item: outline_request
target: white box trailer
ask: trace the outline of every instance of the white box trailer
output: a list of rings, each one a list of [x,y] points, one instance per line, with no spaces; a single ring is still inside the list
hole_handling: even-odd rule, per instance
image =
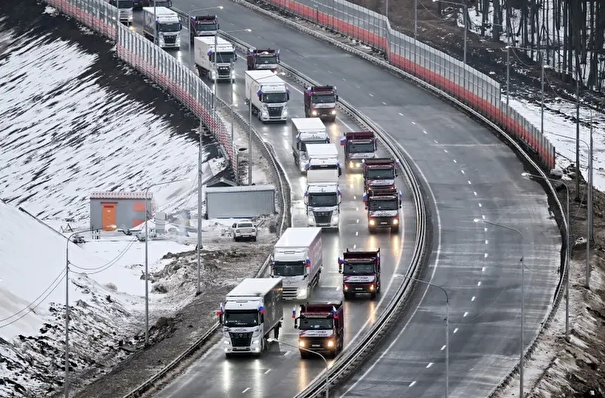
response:
[[[227,357],[233,354],[252,353],[261,355],[267,345],[265,340],[269,338],[270,332],[274,330],[274,338],[278,338],[283,321],[282,278],[246,278],[226,295],[225,302],[218,311],[223,329],[224,351]]]
[[[182,25],[179,17],[177,13],[165,7],[155,7],[155,14],[154,11],[154,7],[143,7],[144,21],[144,27],[143,25],[144,36],[151,40],[154,40],[157,33],[158,45],[162,48],[180,48],[181,41],[181,37],[180,33],[182,29]]]
[[[289,89],[284,80],[276,76],[271,70],[249,70],[245,72],[245,96],[247,105],[251,100],[252,108],[252,114],[258,117],[260,121],[265,122],[274,121],[287,122],[288,116],[288,103],[290,96]]]
[[[323,261],[322,232],[321,228],[296,227],[287,229],[275,245],[271,263],[271,276],[283,278],[283,300],[295,299],[304,300],[308,298],[312,290],[319,282]]]
[[[306,144],[308,159],[305,168],[307,172],[307,181],[309,184],[314,183],[325,183],[329,182],[338,183],[338,178],[341,174],[341,169],[338,157],[338,150],[335,144],[331,143],[325,143],[321,144]]]
[[[329,143],[330,139],[324,124],[319,118],[291,118],[291,130],[293,157],[301,172],[306,172],[306,165],[308,160],[307,151],[307,144],[318,144]]]
[[[213,80],[221,81],[228,80],[234,83],[235,79],[235,69],[232,64],[238,59],[233,44],[223,38],[215,36],[202,36],[194,38],[194,58],[197,70],[200,77],[207,77]],[[215,66],[215,56],[216,58],[216,69]]]

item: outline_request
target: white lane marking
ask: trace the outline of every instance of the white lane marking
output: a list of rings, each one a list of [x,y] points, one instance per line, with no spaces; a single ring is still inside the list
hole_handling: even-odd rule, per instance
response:
[[[250,390],[249,386],[248,388],[247,388],[242,391],[242,395],[243,394]]]
[[[438,144],[438,141],[436,140],[433,141],[437,144]]]
[[[469,180],[468,179],[468,184],[471,185],[472,185],[471,181]]]
[[[271,372],[271,369],[267,369],[264,373],[265,374],[269,374],[267,373]]]
[[[359,233],[357,230],[355,234],[357,237],[359,234]]]
[[[346,81],[346,79],[344,78],[341,79],[344,81]]]
[[[445,148],[444,151],[445,153],[449,153],[448,152]]]
[[[357,218],[356,223],[359,223],[359,219],[358,220]]]
[[[408,387],[413,387],[416,383],[416,381],[412,381],[414,382],[410,383]]]
[[[350,188],[353,189],[353,184],[350,184]]]
[[[382,103],[383,105],[387,105],[386,102],[383,101]]]
[[[475,197],[476,196],[478,195],[477,192],[473,192]]]
[[[285,356],[289,355],[291,351],[285,351],[283,355],[284,356]]]
[[[476,298],[474,295],[471,299],[472,302],[474,302]]]
[[[356,249],[356,246],[358,245],[354,244],[353,248]]]
[[[477,284],[477,286],[481,286],[481,282],[482,283],[480,280]]]
[[[359,211],[359,208],[357,206],[355,210],[358,211]]]
[[[400,116],[404,116],[400,111],[399,114]]]
[[[463,170],[460,171],[462,172],[460,173],[465,174],[465,171]]]
[[[444,345],[441,347],[441,351],[443,351],[446,347],[446,345]]]
[[[375,367],[384,357],[398,341],[403,333],[405,331],[419,309],[421,305],[418,305],[414,310],[410,317],[398,334],[380,356],[355,382],[352,386],[347,389],[341,397],[345,396],[355,388]],[[439,207],[435,205],[436,213],[438,242],[434,267],[429,282],[433,281],[439,265],[440,256],[442,248],[441,217]],[[429,291],[429,287],[427,284],[418,304],[422,303]],[[428,190],[432,200],[435,204],[437,203],[435,195],[429,184]],[[359,334],[364,330],[369,321],[369,318],[364,325],[353,339],[356,339]],[[419,174],[424,181],[428,181],[422,170],[419,168]],[[379,308],[386,295],[384,295],[376,307]],[[396,144],[407,154],[407,152],[403,146],[399,143]],[[389,290],[394,278],[390,278],[392,279],[387,287],[387,291]],[[400,258],[399,259],[397,263],[399,268]],[[403,248],[403,239],[402,239],[401,247]],[[416,383],[415,380],[410,386]],[[400,250],[400,257],[402,252]]]
[[[373,94],[369,93],[369,96],[373,97]]]
[[[354,200],[356,200],[356,195],[354,195]]]
[[[487,245],[488,244],[488,240],[485,240],[485,244]]]
[[[453,332],[454,334],[457,333],[457,332],[459,329],[460,328],[455,328]]]
[[[480,202],[478,205],[481,209],[482,205]]]
[[[360,89],[360,86],[359,85],[355,85],[356,87],[356,88]]]
[[[431,362],[429,363],[428,363],[426,367],[427,369],[433,366],[433,363]]]
[[[485,272],[486,268],[487,267],[482,267],[482,272]]]
[[[468,313],[469,312],[464,312],[463,317],[467,317]]]
[[[484,253],[484,258],[487,258],[488,257],[488,253]]]
[[[413,125],[416,125],[416,122],[412,122]]]
[[[455,159],[452,161],[455,163],[457,163],[457,160]]]
[[[427,131],[425,130],[422,131],[424,132],[422,133],[427,134]]]

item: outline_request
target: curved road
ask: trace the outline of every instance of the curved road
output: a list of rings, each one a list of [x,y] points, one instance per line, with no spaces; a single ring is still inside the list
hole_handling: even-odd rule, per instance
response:
[[[381,247],[383,292],[377,301],[359,299],[345,302],[345,344],[349,344],[372,325],[379,311],[391,300],[401,280],[397,276],[403,274],[410,261],[416,230],[415,212],[404,182],[400,177],[397,183],[404,195],[402,213],[404,217],[400,234],[380,233],[370,235],[367,230],[367,223],[362,200],[363,180],[360,174],[348,175],[345,171],[341,177],[342,203],[341,225],[338,233],[325,231],[323,236],[324,256],[324,269],[319,287],[313,293],[312,299],[342,299],[342,277],[338,272],[337,259],[347,247],[354,249],[368,249]],[[226,360],[220,344],[217,344],[190,368],[185,375],[159,393],[158,397],[198,397],[201,391],[209,397],[240,397],[243,390],[248,396],[265,397],[268,392],[264,378],[271,378],[271,389],[276,388],[286,396],[292,396],[302,389],[325,368],[323,362],[311,360],[301,361],[297,350],[289,346],[273,344],[261,359],[240,357]],[[306,226],[305,206],[302,200],[307,181],[293,162],[291,146],[290,124],[263,124],[253,116],[252,124],[274,148],[280,162],[286,171],[292,187],[292,210],[295,226]],[[244,82],[245,58],[241,55],[236,63],[236,82],[233,86],[227,82],[217,84],[217,95],[229,104],[232,96],[238,112],[247,118],[248,112],[244,100]],[[344,115],[338,115],[336,123],[327,123],[332,142],[338,143],[344,132],[359,130],[354,121]],[[304,117],[303,93],[293,82],[290,82],[291,98],[288,105],[290,117]],[[297,346],[297,331],[293,329],[290,316],[293,303],[287,302],[284,317],[284,327],[280,334],[280,341]],[[168,51],[184,63],[189,63],[188,41],[185,30],[182,37],[184,45],[181,51]],[[140,30],[140,13],[136,13],[134,29]],[[344,165],[344,155],[340,150],[340,162]],[[379,154],[386,156],[385,150],[379,147]],[[200,374],[213,376],[201,379]],[[211,86],[211,81],[205,81]]]
[[[406,151],[430,187],[429,197],[434,201],[433,215],[436,226],[432,263],[422,278],[446,288],[450,297],[450,397],[484,397],[517,362],[520,297],[519,257],[523,249],[526,263],[526,342],[534,335],[551,301],[558,276],[560,237],[554,220],[548,216],[546,197],[539,185],[520,177],[524,169],[513,152],[488,130],[443,101],[370,63],[308,36],[237,4],[208,0],[203,7],[223,5],[224,10],[217,10],[223,31],[251,28],[252,32],[233,32],[235,36],[257,47],[281,48],[283,61],[319,82],[336,84],[342,97],[383,127]],[[349,396],[379,395],[393,397],[434,397],[443,395],[445,330],[443,293],[436,289],[420,286],[415,293],[416,302],[408,307],[396,332],[359,373],[339,393]],[[302,388],[299,376],[265,375],[259,371],[252,379],[267,392],[279,393],[288,382]],[[509,231],[472,221],[484,217],[488,220],[519,228],[524,236],[524,240]],[[174,0],[175,7],[185,11],[199,7],[193,0]],[[197,383],[204,371],[193,367],[185,377],[192,384]],[[231,381],[236,382],[242,376],[239,372]]]

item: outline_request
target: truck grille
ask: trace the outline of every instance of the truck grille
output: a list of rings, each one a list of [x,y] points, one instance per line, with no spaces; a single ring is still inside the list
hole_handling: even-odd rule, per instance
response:
[[[393,217],[375,217],[372,219],[374,219],[376,223],[375,226],[377,227],[381,227],[381,226],[385,227],[389,226],[389,228],[392,224]]]
[[[276,107],[268,107],[268,113],[270,117],[281,117],[282,111],[282,107],[280,106]]]
[[[319,224],[329,224],[331,221],[332,216],[332,212],[315,212],[314,214],[316,223]]]
[[[313,337],[315,338],[305,338],[304,340],[306,344],[305,343],[305,348],[307,348],[311,350],[318,350],[327,349],[327,343],[329,339],[327,338],[319,338]]]
[[[218,76],[222,78],[230,78],[230,68],[228,67],[218,67]]]
[[[283,287],[282,295],[284,299],[295,299],[297,296],[297,291],[298,291],[297,287]]]
[[[175,44],[176,42],[176,36],[164,36],[164,42],[167,44]]]
[[[237,333],[231,332],[229,333],[231,340],[233,348],[234,347],[249,347],[251,343],[252,336],[253,332],[241,333]]]

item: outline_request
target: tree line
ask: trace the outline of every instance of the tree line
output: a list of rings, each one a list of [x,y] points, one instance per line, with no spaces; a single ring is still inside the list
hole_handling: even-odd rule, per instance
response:
[[[500,41],[503,34],[512,46],[523,47],[533,59],[542,54],[546,64],[551,65],[564,81],[571,81],[577,78],[590,89],[600,91],[605,80],[605,0],[463,0],[470,7],[475,5],[482,16],[481,35],[486,37],[486,29],[492,27],[492,41]],[[492,19],[489,21],[489,6],[493,7]]]

